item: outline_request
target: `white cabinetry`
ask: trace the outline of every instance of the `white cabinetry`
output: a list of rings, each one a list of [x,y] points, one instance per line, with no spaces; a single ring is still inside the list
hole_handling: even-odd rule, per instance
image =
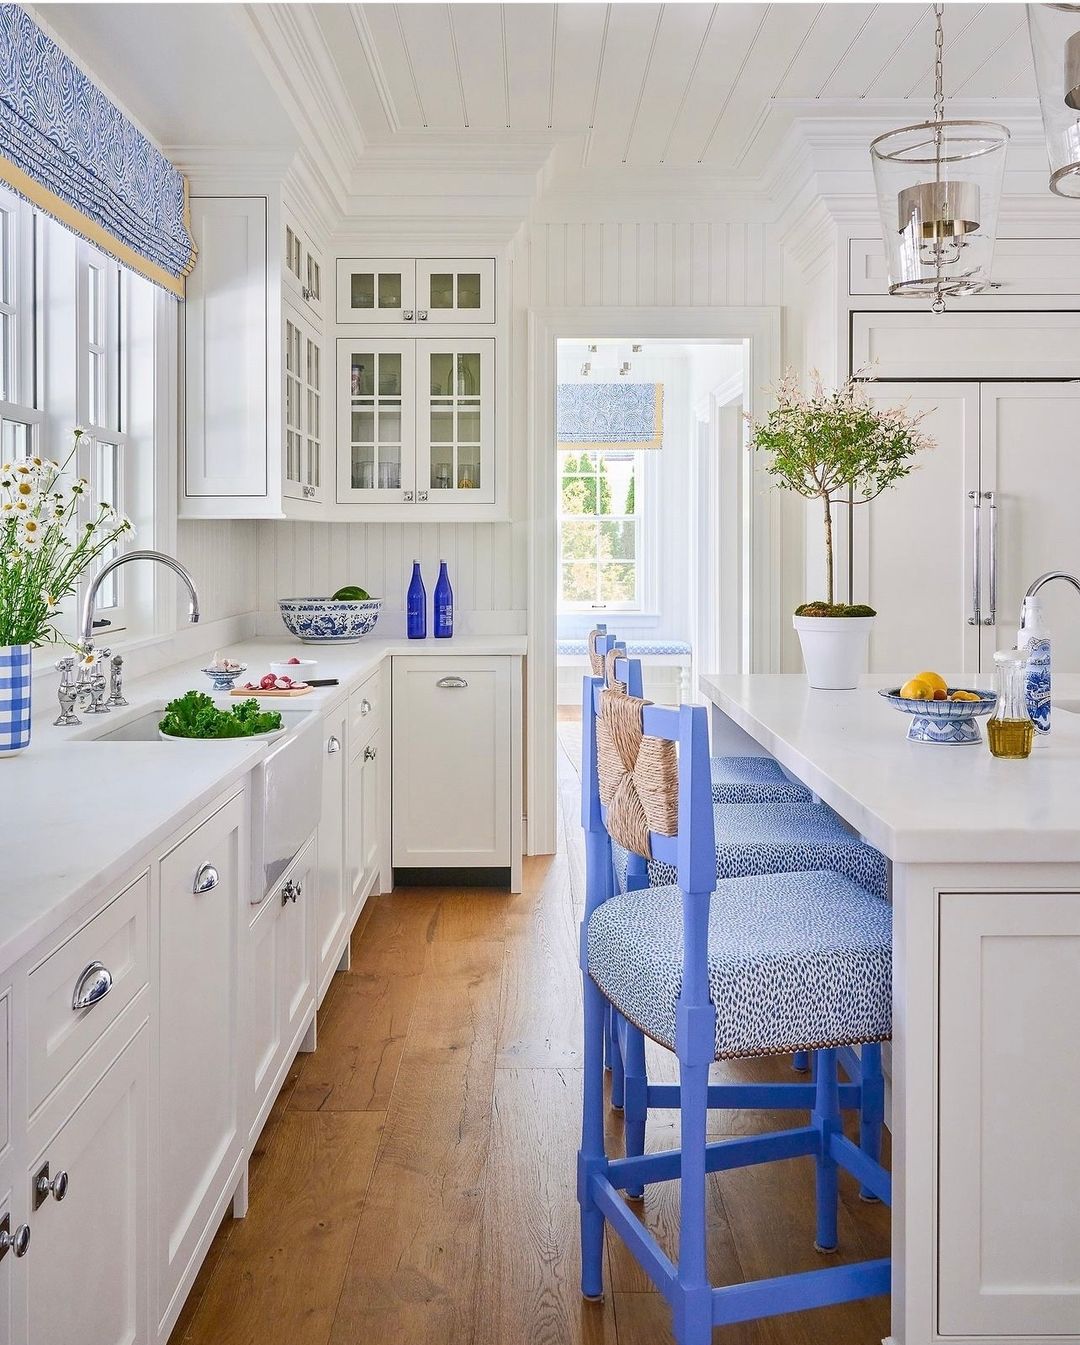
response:
[[[384,810],[382,803],[388,778],[385,762],[380,750],[383,738],[381,731],[382,672],[370,676],[351,696],[349,704],[349,755],[346,786],[345,883],[349,928],[354,924],[369,895],[381,885],[381,835]]]
[[[240,1163],[244,1140],[239,1117],[240,1034],[239,943],[240,914],[247,899],[246,795],[239,793],[170,851],[160,864],[160,950],[157,1144],[157,1253],[161,1321],[172,1322],[213,1232]]]
[[[405,322],[435,325],[489,324],[495,323],[495,262],[493,258],[342,258],[337,261],[337,323],[344,325],[384,325]]]
[[[397,656],[393,657],[392,733],[393,805],[393,866],[403,868],[516,868],[520,863],[520,758],[517,738],[520,690],[520,660],[510,657],[461,657],[448,651],[446,656]]]
[[[1073,383],[969,383],[879,382],[867,387],[874,401],[928,412],[923,426],[935,441],[915,472],[870,505],[854,510],[853,594],[879,611],[871,641],[870,670],[895,672],[925,666],[951,672],[990,673],[994,649],[1013,645],[1022,596],[1033,578],[1050,569],[1075,570],[1075,485],[1080,482],[1080,454],[1074,430],[1080,413],[1080,385]],[[1056,584],[1043,593],[1054,640],[1054,665],[1064,671],[1080,671],[1080,628],[1075,619],[1075,594]]]
[[[32,1253],[26,1257],[28,1342],[92,1342],[96,1345],[142,1345],[149,1340],[149,1167],[147,1159],[149,1103],[149,1025],[146,1020],[92,1087],[34,1155],[23,1179],[32,1195]],[[38,1182],[52,1185],[39,1190]]]
[[[349,504],[399,504],[416,506],[416,518],[439,506],[492,505],[495,501],[495,338],[466,336],[426,340],[376,340],[363,336],[338,339],[338,499]]]
[[[326,378],[322,324],[322,264],[307,237],[283,205],[280,187],[267,184],[243,194],[192,194],[191,222],[200,257],[189,281],[185,318],[185,458],[180,516],[236,518],[319,517],[322,490]]]
[[[938,1114],[938,1332],[945,1337],[1076,1340],[1080,1329],[1080,1206],[1074,1196],[1080,1185],[1074,1120],[1080,1107],[1080,1078],[1075,1065],[1075,1026],[1080,1014],[1080,892],[944,892],[940,899]],[[1039,1142],[1031,1142],[1032,1117],[1037,1117]],[[1061,1062],[1062,1068],[1047,1069],[1046,1061]]]
[[[245,1129],[251,1142],[258,1138],[285,1074],[315,1013],[317,867],[315,838],[310,839],[286,873],[255,910],[245,937],[245,954],[241,979],[244,987],[247,1098],[245,1104]]]
[[[323,727],[322,811],[318,835],[318,876],[316,937],[318,962],[317,993],[320,1003],[328,987],[348,936],[349,895],[346,891],[344,859],[345,849],[346,768],[349,713],[348,702],[344,700],[338,708],[325,716]]]

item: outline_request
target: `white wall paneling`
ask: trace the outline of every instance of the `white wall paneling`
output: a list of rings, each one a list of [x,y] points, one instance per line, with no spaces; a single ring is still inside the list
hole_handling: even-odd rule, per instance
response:
[[[204,623],[254,611],[257,605],[256,582],[256,523],[250,522],[181,520],[177,526],[176,553],[195,578],[200,596]],[[176,603],[184,606],[184,614],[178,620],[186,623],[186,596],[177,592]]]

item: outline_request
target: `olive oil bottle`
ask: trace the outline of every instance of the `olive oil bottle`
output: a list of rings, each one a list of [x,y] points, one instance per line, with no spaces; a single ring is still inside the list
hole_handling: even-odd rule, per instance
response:
[[[991,718],[988,723],[987,730],[990,748],[993,755],[1000,758],[1021,759],[1028,757],[1032,749],[1034,733],[1034,724],[1029,718],[1017,719]]]
[[[1026,655],[1019,649],[997,651],[994,655],[996,703],[993,713],[987,724],[987,733],[991,753],[996,757],[1007,759],[1023,759],[1028,757],[1032,748],[1035,727],[1028,713],[1026,689]]]

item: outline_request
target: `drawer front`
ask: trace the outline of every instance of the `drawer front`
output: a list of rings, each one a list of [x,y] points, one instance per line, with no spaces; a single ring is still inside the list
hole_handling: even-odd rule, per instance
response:
[[[30,973],[28,987],[29,1109],[32,1114],[145,985],[148,979],[150,878],[146,872]],[[72,1007],[79,988],[88,1002],[84,1008]],[[106,993],[100,994],[101,985],[109,985]]]
[[[349,706],[350,714],[350,756],[355,756],[378,728],[381,714],[381,683],[380,674],[376,672],[351,694]]]

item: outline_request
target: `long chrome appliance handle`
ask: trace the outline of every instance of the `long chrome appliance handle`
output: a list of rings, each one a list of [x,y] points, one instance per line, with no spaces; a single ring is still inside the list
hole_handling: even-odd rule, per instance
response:
[[[968,491],[968,499],[972,502],[973,514],[972,547],[972,611],[968,618],[968,624],[974,626],[981,624],[981,497],[978,491]]]
[[[983,620],[983,625],[992,626],[996,624],[996,616],[998,577],[998,510],[995,491],[984,492],[983,497],[988,503],[990,516],[989,529],[989,595],[990,613]]]

